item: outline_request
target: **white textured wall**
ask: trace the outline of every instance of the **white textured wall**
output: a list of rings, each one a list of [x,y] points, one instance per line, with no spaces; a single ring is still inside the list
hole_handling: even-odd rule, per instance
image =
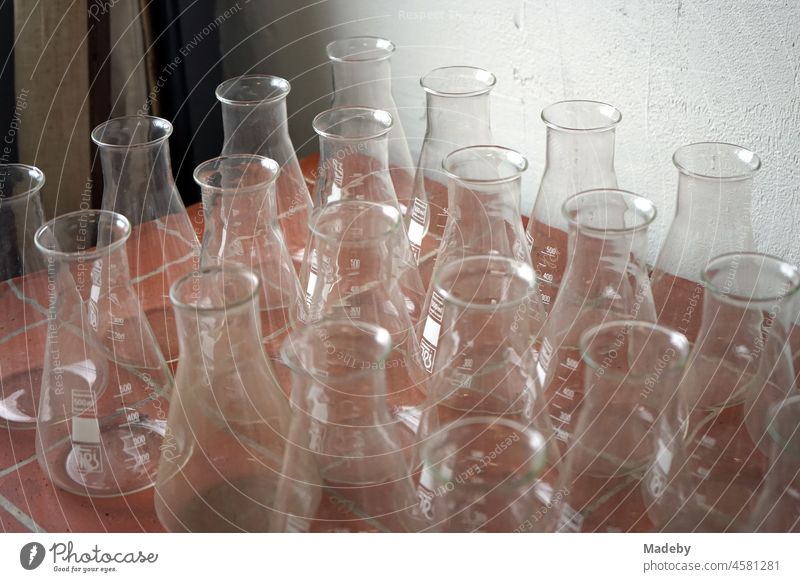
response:
[[[624,113],[617,140],[617,170],[621,187],[648,195],[661,211],[652,243],[657,246],[674,210],[676,175],[670,156],[678,145],[701,140],[730,141],[750,148],[760,154],[764,166],[755,184],[753,219],[759,248],[800,264],[800,0],[494,0],[391,1],[387,0],[333,0],[307,8],[288,0],[252,0],[253,28],[267,27],[268,34],[251,43],[255,54],[264,54],[265,45],[278,52],[271,67],[294,79],[304,93],[292,95],[293,124],[304,125],[293,134],[304,136],[311,114],[324,106],[328,99],[314,100],[330,90],[323,46],[332,38],[358,34],[385,36],[399,45],[394,64],[395,96],[414,150],[424,131],[424,97],[417,78],[433,67],[464,63],[488,68],[499,77],[493,96],[493,125],[497,142],[523,151],[532,163],[525,184],[525,210],[530,209],[544,161],[544,128],[539,119],[540,109],[551,102],[567,98],[599,99],[614,104]],[[276,8],[286,3],[298,12],[274,23]],[[282,42],[302,38],[288,49],[281,48]]]

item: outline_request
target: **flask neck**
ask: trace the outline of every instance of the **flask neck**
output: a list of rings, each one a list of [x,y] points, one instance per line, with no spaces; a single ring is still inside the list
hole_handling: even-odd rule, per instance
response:
[[[705,231],[712,227],[715,244],[716,254],[753,249],[753,238],[751,220],[752,179],[727,182],[712,178],[692,176],[679,171],[679,177],[676,210],[672,228],[697,229]]]
[[[389,59],[379,60],[347,61],[332,61],[333,81],[334,94],[333,99],[333,107],[352,105],[372,107],[383,109],[394,108],[394,103],[391,91],[391,67]]]
[[[451,151],[463,147],[476,144],[487,144],[492,143],[492,138],[490,126],[490,94],[487,92],[481,95],[463,96],[444,96],[428,93],[426,98],[427,122],[426,139],[439,141]]]
[[[548,126],[546,142],[546,172],[566,173],[576,180],[577,190],[568,194],[596,187],[616,187],[614,164],[615,144],[615,130],[611,128],[603,131],[569,131]]]
[[[288,159],[288,154],[284,150],[283,144],[289,144],[286,98],[280,98],[254,105],[221,101],[224,136],[223,154],[246,153],[263,155],[273,159],[283,166]]]
[[[203,251],[204,258],[213,257],[220,260],[236,256],[255,257],[266,239],[274,235],[274,226],[276,218],[274,185],[262,190],[244,192],[230,191],[204,191],[202,197],[205,225]]]
[[[386,136],[382,136],[363,140],[345,140],[320,136],[320,160],[318,170],[316,205],[342,200],[362,200],[397,205],[396,195],[389,172],[388,157],[388,142]]]

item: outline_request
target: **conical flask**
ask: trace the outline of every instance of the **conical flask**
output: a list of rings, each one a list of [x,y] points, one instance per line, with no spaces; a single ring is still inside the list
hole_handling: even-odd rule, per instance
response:
[[[413,323],[408,315],[397,280],[397,234],[402,228],[400,213],[394,206],[354,200],[346,200],[327,204],[312,213],[311,229],[312,233],[302,277],[303,286],[306,290],[307,323],[330,319],[349,320],[377,325],[389,333],[392,341],[391,355],[382,363],[386,376],[386,401],[393,416],[403,421],[402,441],[410,447],[418,427],[420,407],[425,398],[425,375],[420,365],[418,344]]]
[[[131,280],[162,352],[170,365],[177,364],[178,346],[174,317],[168,298],[170,286],[178,279],[196,268],[200,247],[197,237],[173,179],[168,140],[172,132],[172,125],[164,119],[146,116],[133,116],[112,119],[96,127],[92,132],[92,139],[97,146],[101,159],[104,185],[102,208],[122,214],[130,221],[133,227],[128,243],[128,255],[131,261]]]
[[[281,532],[298,531],[328,532],[333,531],[418,531],[425,524],[419,518],[413,484],[401,433],[406,429],[389,411],[385,397],[384,376],[391,369],[392,355],[391,336],[385,329],[352,320],[325,320],[291,334],[284,347],[284,358],[293,372],[292,405],[294,410],[275,507],[276,515],[272,530]]]
[[[428,289],[432,280],[434,264],[448,222],[450,197],[447,172],[443,170],[444,159],[453,151],[467,146],[493,144],[490,126],[490,93],[496,82],[494,75],[487,71],[473,67],[454,66],[435,69],[419,80],[426,94],[427,128],[416,170],[412,203],[404,220],[412,250],[417,261],[424,288]]]
[[[560,531],[616,532],[661,530],[680,508],[689,491],[675,477],[687,458],[683,446],[686,427],[686,413],[679,394],[679,385],[689,353],[689,343],[683,334],[649,322],[616,320],[590,328],[581,336],[580,344],[585,367],[583,404],[577,418],[570,446],[563,461],[559,489],[569,493],[560,501],[558,527]]]
[[[540,336],[541,342],[540,355],[537,365],[537,379],[548,402],[556,436],[564,445],[569,442],[582,396],[585,370],[578,343],[582,333],[592,326],[613,319],[628,319],[655,322],[655,316],[646,265],[647,249],[647,230],[657,214],[654,205],[642,196],[619,190],[591,190],[571,196],[562,207],[570,230],[568,267],[562,280],[561,292],[551,310]]]
[[[502,416],[526,425],[533,423],[539,432],[552,436],[543,399],[537,392],[534,380],[535,354],[533,347],[544,318],[537,291],[535,276],[530,265],[503,257],[476,256],[450,262],[438,269],[434,285],[442,304],[435,307],[422,335],[424,362],[431,362],[432,373],[428,380],[428,397],[418,437],[423,442],[447,424],[467,416],[483,415]],[[431,326],[438,332],[438,346],[430,348]]]
[[[34,245],[34,234],[44,221],[40,192],[45,180],[44,174],[35,167],[19,164],[0,164],[0,306],[0,351],[2,358],[0,365],[0,427],[35,429],[36,412],[42,379],[42,366],[47,333],[48,282],[44,259]]]
[[[750,214],[753,179],[761,165],[758,155],[742,147],[723,143],[696,143],[680,147],[673,156],[673,162],[678,170],[678,187],[675,216],[661,248],[651,276],[653,294],[659,322],[686,334],[691,342],[695,341],[702,322],[703,284],[699,279],[704,268],[711,259],[725,253],[755,251]]]
[[[685,470],[694,480],[699,511],[713,516],[716,529],[738,531],[746,524],[767,467],[770,438],[766,435],[769,408],[798,393],[787,335],[796,321],[800,271],[777,258],[753,253],[733,253],[714,258],[705,268],[702,278],[705,285],[702,324],[692,351],[682,387],[690,413],[690,424],[687,445],[690,457]]]
[[[530,260],[525,242],[520,211],[521,176],[527,167],[527,160],[515,151],[497,146],[473,146],[454,151],[444,160],[444,170],[447,174],[450,199],[446,228],[434,259],[426,263],[427,267],[443,266],[466,257],[484,255],[501,256],[529,264]],[[440,326],[442,299],[433,285],[429,285],[423,310],[426,315],[422,323],[421,347],[425,369],[432,374]]]
[[[800,533],[800,395],[795,395],[775,405],[768,413],[767,420],[769,424],[768,434],[770,454],[769,468],[749,524],[748,531],[784,533]]]
[[[198,166],[193,175],[201,189],[205,221],[201,261],[202,266],[237,264],[256,273],[259,278],[261,336],[265,351],[275,365],[279,365],[281,346],[289,332],[291,320],[304,308],[304,300],[295,271],[276,218],[275,203],[275,188],[281,171],[276,161],[256,155],[236,154],[212,159]],[[281,380],[289,386],[288,370],[281,370]]]
[[[425,531],[448,532],[538,532],[551,531],[552,514],[546,502],[553,485],[541,477],[548,468],[546,436],[513,421],[495,417],[474,417],[449,424],[426,444],[422,452],[423,466],[421,479],[430,485],[431,497],[422,507],[431,525]]]
[[[373,37],[353,37],[336,40],[327,45],[327,55],[332,67],[333,91],[332,108],[355,106],[368,107],[387,111],[395,121],[388,135],[388,158],[389,170],[402,213],[406,212],[411,197],[414,166],[406,138],[392,93],[392,80],[390,59],[396,49],[395,44],[386,39]]]
[[[577,193],[592,189],[614,189],[618,187],[614,164],[616,127],[622,119],[621,113],[611,105],[592,101],[574,100],[559,102],[546,107],[540,116],[547,128],[546,155],[545,169],[527,228],[528,241],[532,251],[532,263],[539,279],[543,303],[548,314],[553,306],[568,264],[568,221],[562,213],[562,207],[567,198]]]
[[[200,270],[176,282],[170,293],[176,313],[181,343],[181,354],[176,376],[176,387],[168,420],[155,494],[156,513],[166,530],[176,532],[262,532],[269,531],[291,413],[288,400],[282,392],[261,346],[258,322],[259,280],[254,273],[237,265],[227,264]]]
[[[312,205],[307,186],[299,165],[289,133],[286,100],[291,89],[289,82],[279,77],[264,75],[248,75],[227,80],[216,88],[216,95],[221,105],[225,138],[222,154],[257,154],[276,161],[281,168],[275,186],[275,195],[278,221],[296,272],[300,272],[304,251],[308,241],[308,219]]]
[[[107,497],[132,493],[153,486],[166,427],[166,400],[172,388],[172,379],[131,283],[126,253],[131,227],[125,216],[108,211],[81,210],[60,216],[40,227],[34,241],[46,260],[49,294],[47,335],[41,393],[38,409],[36,443],[38,461],[46,476],[59,488],[84,496]]]

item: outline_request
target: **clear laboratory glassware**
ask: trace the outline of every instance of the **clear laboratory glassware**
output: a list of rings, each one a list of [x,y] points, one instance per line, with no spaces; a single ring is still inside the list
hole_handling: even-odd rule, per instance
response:
[[[583,192],[570,197],[563,205],[564,218],[569,224],[569,257],[559,293],[540,334],[541,344],[536,376],[548,404],[557,439],[565,446],[569,442],[583,394],[585,365],[582,361],[579,343],[581,335],[591,327],[610,320],[627,319],[655,322],[655,314],[646,265],[648,228],[656,216],[655,206],[647,199],[631,192],[601,189]]]
[[[490,93],[496,82],[494,74],[479,68],[460,66],[453,66],[435,69],[421,78],[420,83],[426,94],[427,128],[415,174],[413,196],[410,208],[405,218],[405,224],[412,250],[420,270],[424,288],[428,289],[431,283],[434,265],[449,218],[450,194],[448,190],[449,177],[443,166],[446,157],[455,150],[470,146],[492,144],[493,140],[490,125]]]
[[[44,351],[48,326],[47,312],[48,302],[47,275],[44,259],[34,245],[34,233],[45,222],[40,193],[46,177],[38,168],[21,164],[0,164],[0,307],[0,351],[2,358],[0,365],[0,427],[16,429],[34,429],[43,371]]]
[[[770,456],[769,467],[754,510],[751,516],[748,531],[782,533],[800,533],[800,395],[795,395],[775,405],[769,410],[767,419]]]
[[[395,43],[383,38],[362,36],[335,40],[327,45],[327,55],[332,67],[333,87],[332,108],[353,106],[368,107],[387,111],[392,117],[394,123],[388,135],[388,158],[389,170],[402,214],[407,211],[411,195],[414,171],[414,165],[395,101],[392,95],[392,77],[390,60],[396,49]]]
[[[430,524],[426,531],[454,533],[471,532],[545,532],[553,530],[553,513],[547,502],[554,485],[543,477],[548,468],[547,436],[521,424],[503,418],[478,416],[450,423],[426,443],[423,449],[421,482],[425,483],[432,496],[422,502],[421,513]]]
[[[690,456],[685,469],[694,481],[699,511],[707,513],[717,529],[738,531],[746,525],[764,478],[769,459],[768,413],[771,407],[799,393],[788,338],[796,320],[800,273],[796,268],[775,257],[754,253],[729,253],[712,259],[703,271],[704,295],[702,322],[683,380],[682,389],[690,414],[687,447]]]
[[[289,401],[282,391],[262,347],[259,320],[260,281],[255,273],[238,265],[225,263],[187,275],[172,287],[171,297],[176,313],[181,344],[172,405],[167,423],[155,493],[156,513],[165,529],[172,532],[267,532],[270,528],[291,415]]]
[[[527,166],[527,160],[516,151],[496,146],[472,146],[454,151],[446,157],[443,168],[447,175],[450,200],[446,228],[440,241],[438,253],[426,265],[432,268],[471,256],[491,255],[500,256],[530,264],[520,212],[521,177]],[[433,373],[433,357],[438,341],[437,333],[441,314],[442,298],[431,283],[428,288],[423,308],[424,317],[420,325],[423,332],[421,342],[426,345],[423,353],[426,371]]]
[[[309,234],[308,220],[312,206],[311,198],[290,137],[287,115],[287,100],[291,87],[288,81],[280,77],[253,74],[230,79],[217,86],[216,96],[221,105],[225,138],[222,155],[237,154],[257,154],[276,161],[281,168],[275,184],[275,201],[278,221],[295,270],[299,274]]]
[[[689,354],[689,341],[679,332],[648,322],[616,319],[591,328],[581,336],[580,347],[587,370],[584,375],[584,398],[560,475],[559,490],[569,493],[561,498],[558,527],[560,531],[609,532],[646,531],[681,528],[675,524],[667,526],[692,493],[688,482],[677,478],[686,456],[683,446],[686,427],[686,412],[679,394],[679,386]]]
[[[199,165],[194,172],[194,177],[201,190],[205,220],[201,259],[202,266],[237,264],[256,273],[261,281],[259,307],[262,341],[266,352],[281,375],[282,385],[289,386],[289,373],[280,363],[280,348],[290,330],[291,322],[304,308],[304,299],[294,267],[277,219],[275,207],[275,190],[281,170],[277,162],[259,155],[233,154],[212,159]]]
[[[177,279],[197,268],[200,248],[198,238],[173,179],[168,140],[172,132],[172,125],[165,119],[147,116],[131,116],[112,119],[96,127],[91,134],[100,154],[103,177],[103,190],[102,209],[121,213],[129,220],[133,228],[128,242],[128,254],[131,270],[131,280],[162,352],[170,366],[175,366],[178,356],[178,344],[174,316],[169,300],[169,288]]]
[[[320,139],[320,157],[314,201],[316,208],[340,200],[357,200],[392,205],[402,213],[389,172],[387,136],[394,124],[392,116],[386,111],[363,107],[341,107],[323,112],[314,118],[313,126]],[[396,272],[409,314],[414,322],[419,321],[425,294],[405,231],[401,227],[395,234],[395,251],[397,255]]]
[[[392,365],[391,335],[385,329],[359,321],[331,319],[315,323],[290,335],[284,346],[284,356],[293,373],[292,402],[293,414],[275,507],[276,513],[272,529],[281,532],[383,531],[398,532],[419,531],[424,525],[418,510],[403,432],[402,422],[390,413],[385,394],[385,377]]]
[[[622,118],[621,112],[609,104],[582,100],[569,100],[552,104],[541,111],[541,117],[547,128],[545,169],[527,228],[528,242],[531,247],[532,264],[539,277],[543,303],[548,313],[553,306],[567,267],[568,245],[568,221],[562,213],[562,207],[567,198],[580,192],[592,189],[616,189],[618,184],[614,166],[616,128]]]
[[[759,157],[751,151],[740,146],[723,143],[705,142],[682,146],[673,154],[673,162],[678,171],[678,185],[675,214],[656,261],[651,275],[652,287],[658,321],[687,335],[691,342],[695,341],[702,322],[703,286],[700,277],[707,263],[714,257],[731,252],[755,252],[751,220],[751,204],[753,181],[761,165]]]
[[[396,242],[403,223],[396,206],[356,200],[345,200],[326,204],[312,213],[311,238],[301,279],[306,292],[307,324],[327,319],[350,320],[379,326],[390,334],[392,341],[391,353],[383,364],[386,376],[384,397],[393,416],[403,421],[402,437],[407,445],[413,443],[418,426],[421,406],[425,399],[425,375],[420,364],[418,343],[414,325],[407,311],[398,281]]]
[[[53,219],[37,230],[34,243],[45,258],[49,293],[47,334],[41,392],[36,425],[36,447],[39,464],[47,477],[59,488],[80,495],[95,497],[119,496],[149,488],[154,484],[166,427],[168,397],[172,389],[172,378],[131,283],[126,251],[132,226],[123,215],[103,210],[79,210]]]

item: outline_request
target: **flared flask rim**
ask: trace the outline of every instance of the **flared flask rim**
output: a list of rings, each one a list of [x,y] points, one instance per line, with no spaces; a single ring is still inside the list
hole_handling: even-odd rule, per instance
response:
[[[218,101],[227,105],[256,106],[263,104],[273,103],[278,101],[285,100],[291,91],[291,83],[286,79],[275,75],[255,74],[247,74],[227,79],[218,85],[215,90],[215,95]],[[234,99],[226,97],[224,93],[237,83],[250,79],[257,79],[262,80],[277,81],[280,86],[280,91],[274,96],[248,100],[242,99]]]
[[[310,214],[308,225],[312,236],[321,238],[329,243],[343,244],[349,247],[358,247],[371,246],[394,235],[402,223],[402,217],[399,211],[393,205],[363,200],[338,200],[315,208]],[[357,207],[360,206],[375,209],[380,208],[384,215],[392,214],[392,224],[387,230],[378,235],[353,240],[343,241],[335,235],[330,235],[319,230],[317,223],[322,216],[343,207]]]
[[[357,63],[380,62],[391,58],[396,50],[396,46],[394,42],[386,38],[375,36],[364,35],[362,36],[356,36],[339,39],[329,42],[326,46],[326,55],[330,61],[340,63]],[[374,50],[383,50],[385,53],[377,57],[365,58],[354,58],[351,56],[337,56],[333,54],[333,48],[337,45],[350,41],[359,41],[357,40],[374,41],[376,45]]]
[[[110,210],[94,209],[77,210],[55,217],[38,228],[34,236],[34,242],[37,248],[44,256],[57,257],[66,261],[77,260],[92,260],[106,256],[125,246],[131,234],[131,223],[124,215]],[[45,232],[52,231],[57,222],[62,222],[79,217],[86,217],[87,215],[106,216],[110,218],[114,224],[123,228],[122,236],[116,240],[99,248],[95,247],[93,251],[64,251],[48,248],[41,239]]]
[[[495,75],[489,71],[478,67],[463,65],[453,65],[433,69],[421,77],[419,81],[420,85],[426,94],[441,97],[462,98],[479,96],[487,94],[495,87],[497,80]],[[474,73],[476,79],[484,83],[484,86],[470,91],[446,91],[435,89],[430,86],[430,79],[433,74],[439,72],[451,72],[456,70],[469,71]]]
[[[569,224],[583,232],[589,232],[608,235],[618,235],[638,232],[646,229],[655,221],[657,214],[657,209],[654,203],[644,196],[631,191],[609,188],[600,188],[582,191],[571,196],[565,200],[562,206],[562,214]],[[583,224],[571,216],[568,210],[569,206],[576,200],[599,192],[612,193],[626,199],[633,199],[636,210],[642,214],[644,219],[641,224],[621,228],[597,227]]]
[[[0,201],[4,202],[8,202],[25,198],[37,194],[41,190],[44,185],[46,180],[44,172],[40,169],[31,165],[19,163],[2,163],[0,167],[11,168],[15,170],[24,170],[31,179],[36,183],[29,188],[16,194],[9,196],[0,196]]]
[[[196,167],[193,173],[193,179],[200,187],[202,191],[209,191],[229,196],[247,194],[257,192],[261,192],[275,184],[279,177],[281,169],[277,161],[267,157],[255,154],[226,154],[209,159],[203,162]],[[251,162],[258,162],[272,173],[269,177],[255,184],[243,187],[226,187],[210,185],[205,182],[200,176],[201,172],[210,168],[215,164],[236,159]]]
[[[360,106],[341,106],[331,108],[317,114],[312,121],[312,127],[319,136],[325,138],[338,141],[367,141],[379,138],[387,135],[393,128],[395,123],[391,113],[382,109]],[[331,125],[324,129],[321,126],[321,121],[327,117],[339,112],[350,112],[354,114],[354,118],[358,113],[372,115],[373,119],[382,126],[379,130],[374,132],[356,136],[344,136],[330,131]]]
[[[541,475],[547,465],[547,437],[539,431],[512,420],[500,417],[483,415],[459,419],[447,424],[433,435],[422,445],[421,456],[423,470],[431,470],[436,476],[448,481],[453,476],[448,476],[442,473],[437,464],[432,463],[433,458],[440,449],[436,447],[447,432],[471,425],[479,425],[490,427],[501,425],[518,433],[528,435],[537,442],[532,443],[530,438],[528,442],[531,448],[536,447],[536,452],[529,461],[536,464],[524,474],[506,481],[499,485],[502,489],[514,488],[521,483],[529,483]],[[461,447],[458,452],[465,448]]]
[[[785,435],[780,434],[776,426],[776,421],[780,411],[789,405],[800,405],[800,393],[786,398],[780,401],[775,403],[768,408],[768,418],[767,433],[770,437],[780,448],[781,453],[787,452],[793,456],[800,458],[800,447],[790,446],[791,442],[786,439]],[[800,426],[795,427],[795,434],[800,430]]]
[[[749,252],[729,252],[714,257],[706,264],[701,273],[701,280],[704,286],[717,297],[731,304],[741,306],[750,306],[765,303],[771,303],[784,300],[800,292],[800,269],[779,257],[765,253]],[[773,268],[788,280],[792,282],[784,294],[767,294],[763,296],[756,296],[738,295],[722,289],[712,281],[709,273],[717,265],[729,262],[735,258],[756,259],[762,263],[762,269],[767,262]]]
[[[565,132],[576,133],[598,133],[613,130],[622,120],[622,114],[620,110],[611,104],[602,101],[590,100],[574,99],[572,100],[562,100],[551,104],[542,109],[540,116],[544,124],[549,128]],[[548,112],[552,113],[553,109],[567,104],[577,104],[607,108],[611,111],[608,123],[583,127],[570,127],[566,125],[555,123],[552,119],[548,118]]]
[[[604,376],[631,378],[645,378],[653,374],[652,370],[639,374],[634,374],[629,371],[625,372],[619,372],[603,367],[603,363],[595,361],[588,353],[590,339],[608,328],[620,327],[635,328],[649,330],[651,338],[655,333],[662,334],[674,348],[679,349],[679,356],[674,363],[664,368],[682,369],[686,366],[690,353],[690,344],[685,335],[669,327],[660,324],[639,320],[627,320],[622,319],[608,321],[591,327],[583,332],[579,340],[580,353],[583,360],[593,371],[604,369]]]
[[[173,132],[173,125],[167,120],[161,117],[146,115],[130,115],[126,116],[121,116],[110,119],[98,125],[91,131],[91,140],[99,147],[111,149],[135,149],[151,147],[168,141]],[[152,124],[163,124],[165,131],[164,135],[151,140],[140,142],[124,144],[116,144],[105,141],[102,137],[106,128],[113,124],[119,124],[131,122],[135,120],[140,121],[144,120]]]
[[[524,302],[530,296],[536,296],[536,289],[537,281],[535,272],[531,266],[524,262],[498,255],[477,255],[451,261],[441,267],[434,275],[434,288],[443,300],[459,307],[480,311],[494,311],[516,306]],[[478,303],[466,300],[456,296],[447,288],[443,287],[442,280],[453,271],[459,274],[465,274],[469,268],[469,263],[480,263],[487,264],[492,262],[504,263],[510,273],[522,279],[527,283],[528,293],[516,299],[486,303]]]
[[[744,181],[752,178],[761,169],[762,163],[760,158],[756,153],[749,149],[739,145],[726,142],[722,142],[705,141],[703,142],[696,142],[684,145],[675,150],[672,157],[672,162],[681,174],[691,177],[708,180],[725,182]],[[741,159],[743,167],[747,166],[748,169],[740,173],[732,173],[728,175],[713,175],[689,169],[686,163],[680,161],[681,154],[685,153],[689,150],[709,146],[727,150],[731,153],[740,152],[744,153],[750,157],[750,162]]]
[[[175,281],[171,286],[169,292],[170,301],[175,308],[186,311],[208,313],[222,312],[232,310],[248,304],[258,299],[262,284],[261,278],[251,270],[235,264],[223,264],[204,267],[186,274]],[[221,274],[232,274],[248,280],[252,286],[250,292],[233,302],[225,302],[220,305],[205,306],[187,302],[178,297],[178,290],[186,284],[191,284],[193,279],[210,273]]]
[[[466,183],[480,185],[498,185],[520,180],[523,174],[528,168],[528,160],[524,155],[513,149],[502,146],[490,144],[480,144],[457,149],[448,154],[442,161],[442,167],[443,171],[447,177],[462,183]],[[452,161],[458,156],[470,152],[476,152],[479,150],[485,150],[503,153],[509,161],[511,165],[516,167],[516,171],[511,175],[504,177],[493,179],[473,179],[465,178],[447,168]],[[516,161],[512,160],[516,157]]]
[[[308,369],[298,356],[298,351],[294,348],[306,337],[316,333],[318,338],[320,328],[342,328],[355,327],[374,336],[382,347],[379,357],[374,361],[380,371],[380,365],[388,360],[393,349],[390,332],[385,328],[365,322],[351,319],[324,319],[292,332],[283,343],[280,349],[281,361],[293,372],[316,378],[312,371]],[[371,367],[366,367],[337,375],[335,380],[339,383],[368,374],[372,374],[375,370]]]

